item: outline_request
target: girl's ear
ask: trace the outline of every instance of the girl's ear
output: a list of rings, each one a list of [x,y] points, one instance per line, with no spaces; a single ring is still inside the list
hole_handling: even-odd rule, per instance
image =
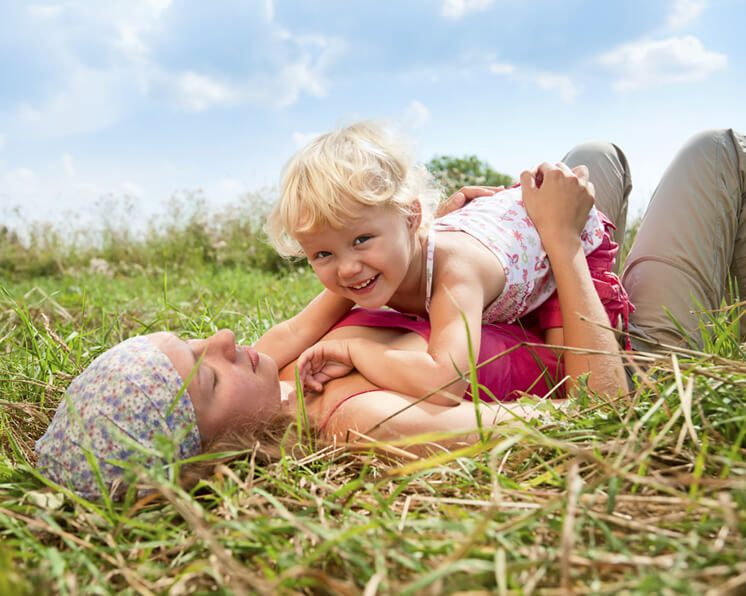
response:
[[[422,219],[422,208],[419,199],[415,199],[409,206],[410,213],[407,217],[407,225],[410,230],[415,231],[419,229]]]

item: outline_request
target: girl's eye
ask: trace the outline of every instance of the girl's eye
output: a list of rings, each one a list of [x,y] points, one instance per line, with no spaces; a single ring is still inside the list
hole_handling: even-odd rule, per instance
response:
[[[363,243],[371,239],[371,235],[364,235],[357,237],[354,242],[354,245],[358,245]]]
[[[332,254],[328,251],[320,251],[316,253],[315,254],[313,258],[316,259],[322,259],[331,255]]]

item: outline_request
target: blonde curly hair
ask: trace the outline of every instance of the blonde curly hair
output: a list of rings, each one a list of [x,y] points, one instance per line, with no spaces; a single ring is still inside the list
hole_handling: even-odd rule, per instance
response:
[[[356,209],[361,206],[391,206],[407,216],[412,212],[414,202],[419,201],[422,214],[420,229],[426,229],[432,219],[432,214],[441,194],[425,166],[415,162],[412,151],[407,140],[392,133],[388,128],[371,121],[363,121],[319,136],[296,153],[283,168],[280,198],[265,227],[271,242],[279,254],[287,257],[304,255],[294,236],[298,233],[324,227],[342,228],[346,222],[357,215]]]

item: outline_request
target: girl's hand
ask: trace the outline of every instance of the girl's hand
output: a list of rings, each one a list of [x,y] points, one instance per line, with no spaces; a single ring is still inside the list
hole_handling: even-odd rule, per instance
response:
[[[489,186],[467,186],[460,189],[438,205],[435,214],[436,218],[441,217],[459,209],[472,200],[479,197],[492,195],[505,189],[504,185],[495,187]]]
[[[321,392],[325,383],[332,379],[342,377],[351,372],[354,368],[349,349],[349,340],[329,340],[317,343],[304,351],[299,358],[297,364],[301,381],[306,389],[317,392]]]
[[[587,219],[590,210],[594,203],[595,190],[589,179],[588,169],[584,166],[578,166],[572,170],[562,162],[555,165],[544,163],[535,169],[523,172],[520,177],[523,201],[528,214],[538,231],[547,252],[557,243],[569,239],[578,239]]]

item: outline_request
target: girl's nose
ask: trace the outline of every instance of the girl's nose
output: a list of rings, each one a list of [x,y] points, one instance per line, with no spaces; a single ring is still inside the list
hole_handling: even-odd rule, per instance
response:
[[[358,259],[353,257],[347,257],[342,260],[338,268],[338,274],[340,279],[348,281],[350,280],[355,281],[355,277],[359,274],[362,269],[362,265]]]

